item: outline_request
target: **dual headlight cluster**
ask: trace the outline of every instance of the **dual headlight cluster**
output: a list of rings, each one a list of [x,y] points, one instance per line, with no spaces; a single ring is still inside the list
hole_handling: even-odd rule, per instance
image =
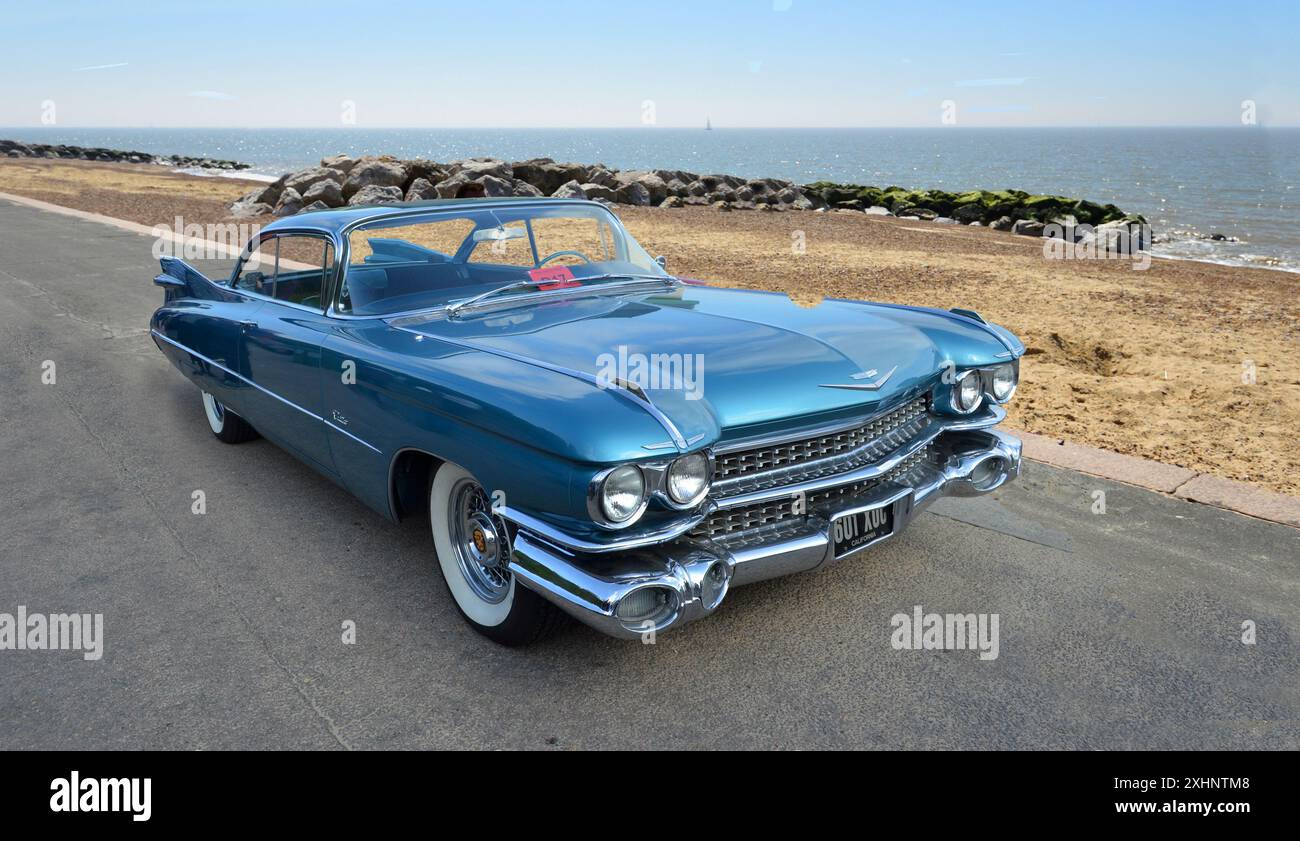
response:
[[[644,511],[651,497],[657,495],[673,508],[683,509],[695,506],[708,494],[711,478],[711,465],[708,456],[703,453],[689,453],[664,464],[624,464],[603,471],[593,479],[589,495],[589,506],[596,521],[610,527],[619,528],[632,525]]]
[[[952,404],[955,411],[964,414],[969,414],[979,408],[986,395],[999,405],[1008,402],[1014,394],[1018,383],[1018,361],[996,365],[989,368],[971,369],[958,374],[952,390]]]

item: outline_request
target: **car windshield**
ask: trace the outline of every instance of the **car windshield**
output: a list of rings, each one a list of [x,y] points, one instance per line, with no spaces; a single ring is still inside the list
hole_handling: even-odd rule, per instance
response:
[[[338,311],[358,315],[387,315],[463,302],[503,287],[517,285],[516,293],[527,294],[534,285],[540,291],[622,276],[669,277],[604,207],[573,205],[550,207],[506,205],[435,212],[421,217],[384,220],[360,227],[350,234],[348,263],[338,301]]]

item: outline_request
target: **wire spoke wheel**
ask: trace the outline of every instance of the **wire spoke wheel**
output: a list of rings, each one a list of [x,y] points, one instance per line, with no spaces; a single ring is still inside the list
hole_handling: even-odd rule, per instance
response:
[[[489,604],[499,604],[510,592],[511,575],[508,570],[509,556],[509,540],[504,521],[492,513],[489,499],[480,485],[471,479],[461,479],[453,488],[449,498],[448,525],[459,568],[466,582],[477,596]]]

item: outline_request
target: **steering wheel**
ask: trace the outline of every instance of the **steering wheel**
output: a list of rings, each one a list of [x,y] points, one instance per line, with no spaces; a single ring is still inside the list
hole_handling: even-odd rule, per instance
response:
[[[593,262],[590,258],[581,252],[574,250],[563,250],[554,252],[538,262],[539,268],[554,259],[563,256],[572,256],[577,257],[589,264]]]

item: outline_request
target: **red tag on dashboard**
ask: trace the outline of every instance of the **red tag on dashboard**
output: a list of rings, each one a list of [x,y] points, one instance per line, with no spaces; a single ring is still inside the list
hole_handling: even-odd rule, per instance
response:
[[[532,280],[539,282],[538,290],[546,291],[581,285],[576,279],[568,266],[557,266],[556,267],[533,269],[527,273]]]

